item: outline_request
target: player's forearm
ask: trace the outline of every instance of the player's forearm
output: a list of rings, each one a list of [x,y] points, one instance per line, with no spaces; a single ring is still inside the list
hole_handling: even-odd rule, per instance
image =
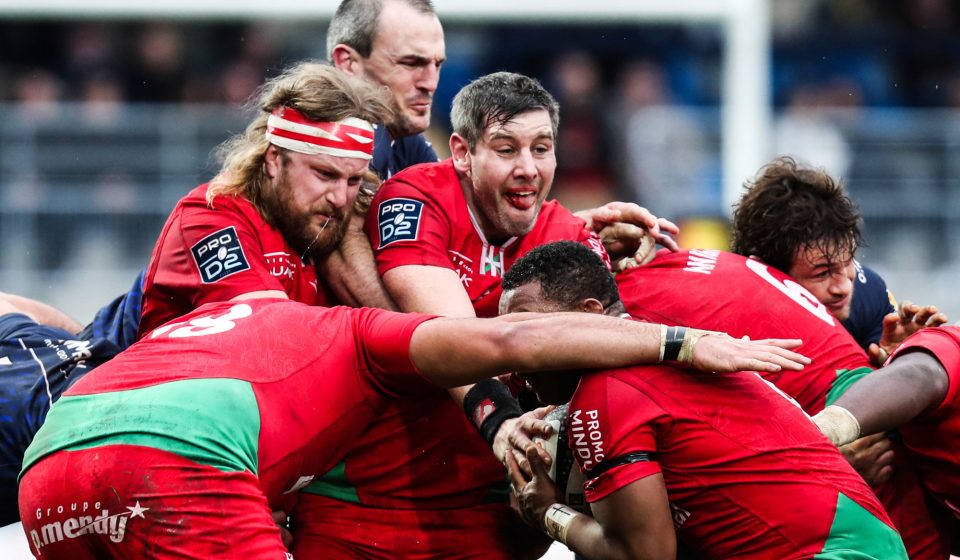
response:
[[[342,303],[356,307],[374,307],[391,310],[398,310],[397,306],[386,290],[378,273],[374,256],[368,239],[361,229],[362,219],[355,216],[339,247],[320,264],[321,274],[328,285]]]
[[[603,526],[592,517],[579,513],[574,513],[567,521],[568,526],[565,530],[555,527],[547,533],[564,544],[579,556],[587,560],[675,560],[675,550],[669,546],[660,546],[662,539],[657,538],[646,540],[633,534],[627,539],[621,539],[605,530]]]
[[[934,408],[945,398],[949,382],[943,366],[931,355],[924,352],[912,352],[898,358],[889,366],[872,373],[856,383],[832,404],[848,410],[857,420],[862,434],[867,435],[893,429]]]

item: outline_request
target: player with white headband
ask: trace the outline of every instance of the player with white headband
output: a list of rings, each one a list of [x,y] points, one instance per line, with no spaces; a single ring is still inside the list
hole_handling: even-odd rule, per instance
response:
[[[362,183],[378,181],[368,167],[374,147],[374,122],[385,122],[391,113],[381,91],[361,80],[352,79],[325,64],[301,63],[266,83],[256,104],[262,111],[244,131],[222,145],[223,168],[211,182],[195,188],[176,205],[159,238],[146,273],[139,337],[206,302],[257,297],[284,297],[310,304],[322,304],[330,302],[313,266],[341,243]]]

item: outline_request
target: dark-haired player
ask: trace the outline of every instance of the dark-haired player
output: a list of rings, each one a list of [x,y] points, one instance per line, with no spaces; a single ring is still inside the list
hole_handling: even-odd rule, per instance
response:
[[[534,79],[514,73],[496,73],[478,78],[458,93],[451,110],[454,133],[450,138],[451,160],[411,167],[389,179],[377,193],[367,218],[367,228],[386,289],[400,309],[452,316],[496,316],[502,275],[518,257],[539,244],[558,239],[578,240],[605,254],[601,241],[582,220],[554,202],[545,202],[556,167],[555,145],[559,108],[553,97]],[[305,490],[294,518],[295,556],[355,557],[380,558],[517,558],[529,553],[530,539],[514,534],[502,467],[476,429],[444,391],[436,390],[427,399],[394,402],[378,423],[362,436],[340,466]],[[506,418],[519,415],[519,408],[504,385],[489,380],[467,394],[465,403],[489,440],[493,438]],[[660,223],[645,210],[632,205],[619,205],[655,231]]]
[[[543,402],[558,404],[570,399],[567,423],[568,443],[586,478],[585,496],[595,517],[580,514],[562,504],[537,453],[528,453],[534,476],[526,479],[516,467],[511,471],[520,507],[526,519],[586,558],[674,558],[677,537],[702,558],[785,559],[832,558],[907,559],[902,541],[869,488],[836,451],[828,446],[796,402],[753,373],[699,375],[666,364],[613,369],[587,373],[571,371],[555,375],[523,374]],[[535,249],[519,260],[503,279],[502,313],[569,311],[613,315],[624,312],[616,286],[600,260],[578,244],[561,241]],[[665,361],[683,354],[683,345],[672,346],[668,339]]]
[[[284,558],[286,554],[270,510],[289,507],[298,489],[336,464],[358,433],[377,419],[389,399],[416,399],[434,383],[452,387],[516,368],[549,369],[655,361],[660,351],[659,327],[603,318],[587,321],[574,317],[456,320],[370,309],[322,308],[282,299],[255,298],[244,302],[214,302],[158,329],[69,388],[51,410],[24,457],[19,499],[24,528],[35,556],[45,559],[144,558]],[[807,360],[774,344],[753,344],[723,336],[699,338],[696,361],[702,368],[798,367]],[[588,336],[569,330],[571,326],[591,332]]]
[[[932,306],[903,305],[897,317],[892,299],[879,275],[855,261],[855,254],[862,242],[860,228],[861,216],[853,202],[844,192],[842,184],[822,170],[802,166],[789,157],[782,157],[763,167],[755,178],[746,184],[746,190],[735,208],[732,230],[732,248],[735,253],[756,258],[789,275],[816,297],[851,333],[862,347],[869,352],[875,365],[879,366],[888,353],[908,335],[923,327],[944,324],[948,319]]]

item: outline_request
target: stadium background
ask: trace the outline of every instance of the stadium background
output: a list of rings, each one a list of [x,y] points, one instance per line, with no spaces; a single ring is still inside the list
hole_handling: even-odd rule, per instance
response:
[[[722,246],[735,187],[774,154],[792,154],[842,177],[865,215],[867,243],[859,258],[882,273],[898,298],[937,306],[960,320],[960,290],[955,289],[960,255],[960,3],[947,0],[796,0],[533,2],[435,0],[445,28],[448,58],[436,96],[431,137],[441,152],[445,149],[450,99],[470,78],[495,70],[514,70],[540,78],[562,103],[556,195],[572,207],[584,207],[615,198],[638,202],[684,226],[682,244]],[[123,291],[146,263],[156,234],[177,199],[216,170],[211,148],[244,125],[242,102],[263,79],[299,58],[325,58],[325,31],[335,0],[294,0],[280,4],[251,1],[171,0],[160,6],[105,0],[84,2],[0,0],[0,290],[28,295],[59,306],[84,323],[101,304]]]

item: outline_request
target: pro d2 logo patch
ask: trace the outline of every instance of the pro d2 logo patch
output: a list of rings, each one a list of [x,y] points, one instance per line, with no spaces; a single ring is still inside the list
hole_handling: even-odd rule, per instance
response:
[[[207,284],[216,282],[235,273],[250,269],[250,266],[244,254],[234,227],[229,226],[206,237],[191,247],[191,252],[199,270],[202,283]]]
[[[423,205],[422,201],[405,198],[393,198],[380,203],[378,210],[378,221],[380,237],[379,250],[394,242],[417,239]]]

